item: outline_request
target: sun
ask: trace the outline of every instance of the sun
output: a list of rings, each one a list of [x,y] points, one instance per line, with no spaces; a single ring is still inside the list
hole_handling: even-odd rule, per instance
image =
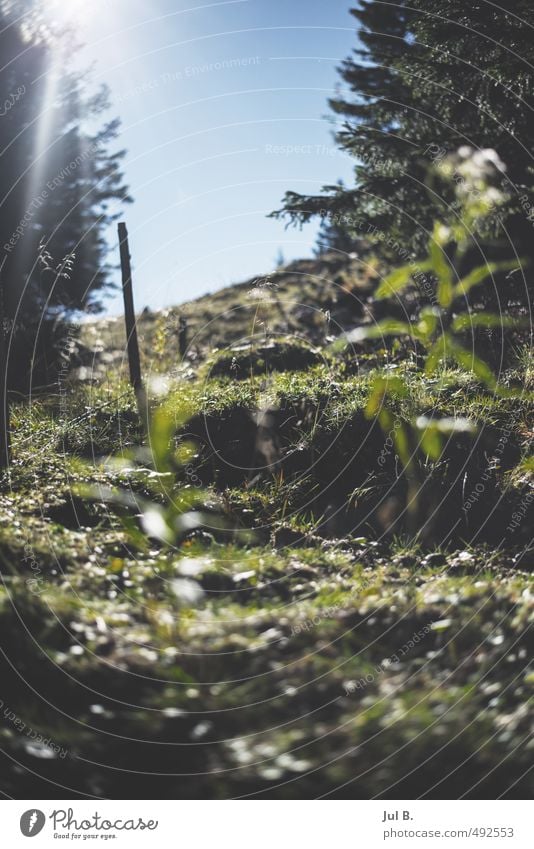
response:
[[[96,0],[46,0],[45,4],[48,15],[52,21],[61,24],[67,24],[78,25],[86,23],[95,15],[95,10]]]

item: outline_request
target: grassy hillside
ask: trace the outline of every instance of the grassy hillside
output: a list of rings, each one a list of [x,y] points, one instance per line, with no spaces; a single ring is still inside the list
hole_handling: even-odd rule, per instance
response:
[[[142,438],[135,400],[125,381],[124,332],[120,319],[87,324],[74,369],[57,393],[15,407],[12,471],[2,485],[0,614],[5,640],[1,718],[3,792],[14,797],[199,798],[258,797],[523,798],[532,790],[531,703],[534,673],[526,664],[532,655],[531,501],[532,408],[528,400],[495,398],[472,376],[450,369],[436,379],[425,378],[409,345],[347,347],[336,343],[342,331],[370,318],[369,285],[378,268],[328,254],[164,312],[143,314],[138,327],[150,395],[178,423],[177,445],[194,444],[167,497],[181,499],[187,491],[203,487],[224,523],[186,533],[174,547],[142,538],[99,493],[105,487],[139,500],[154,491],[150,452],[132,454]],[[432,413],[470,420],[473,431],[451,435],[439,461],[419,463],[416,499],[410,503],[409,485],[391,440],[364,412],[374,374],[381,368],[407,377],[411,393],[397,403],[399,421]],[[530,366],[519,353],[504,379],[532,386]],[[187,352],[180,357],[180,318],[187,320]]]

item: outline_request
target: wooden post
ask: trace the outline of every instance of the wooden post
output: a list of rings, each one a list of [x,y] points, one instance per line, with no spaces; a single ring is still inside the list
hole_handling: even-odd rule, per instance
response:
[[[128,236],[127,229],[125,223],[121,222],[118,226],[124,302],[128,357],[131,384],[135,392],[142,429],[148,434],[149,424],[149,414],[148,399],[142,383],[139,349],[133,298],[132,280]]]
[[[179,321],[179,353],[182,358],[184,357],[187,351],[187,347],[188,327],[187,320],[184,316],[180,316]]]
[[[0,469],[9,469],[10,459],[10,424],[8,390],[8,372],[6,352],[6,320],[4,298],[3,280],[0,266]]]
[[[135,391],[139,390],[142,384],[138,341],[134,305],[128,235],[125,223],[120,222],[118,226],[124,303],[127,343],[130,377],[131,384]]]

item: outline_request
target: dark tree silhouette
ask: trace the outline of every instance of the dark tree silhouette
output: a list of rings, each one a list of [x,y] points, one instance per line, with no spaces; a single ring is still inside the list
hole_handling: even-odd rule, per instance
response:
[[[494,148],[507,167],[506,176],[510,194],[504,217],[513,220],[514,241],[530,250],[532,229],[524,210],[534,208],[532,143],[534,139],[533,67],[534,63],[534,11],[530,0],[511,0],[497,4],[482,0],[478,3],[467,3],[463,0],[400,0],[396,3],[363,0],[351,12],[358,23],[359,45],[338,69],[345,86],[329,103],[334,113],[345,121],[336,138],[342,148],[356,158],[354,187],[326,186],[320,196],[305,196],[289,191],[277,216],[289,216],[293,222],[302,223],[319,214],[356,214],[419,252],[426,242],[426,232],[453,197],[450,185],[433,185],[434,195],[427,187],[429,161],[468,144],[475,149]]]
[[[49,26],[37,0],[15,2],[0,1],[0,79],[4,99],[0,113],[0,244],[5,307],[13,328],[11,343],[11,374],[16,385],[31,368],[33,384],[50,377],[42,371],[43,351],[56,348],[61,337],[57,324],[78,310],[97,311],[101,306],[101,295],[110,282],[105,230],[120,212],[120,204],[130,200],[121,169],[124,151],[112,151],[119,129],[118,120],[104,121],[103,114],[109,107],[107,89],[91,90],[89,74],[69,70],[69,57],[76,45],[74,33]],[[54,358],[54,350],[47,351],[48,369]],[[60,260],[74,253],[66,267]]]

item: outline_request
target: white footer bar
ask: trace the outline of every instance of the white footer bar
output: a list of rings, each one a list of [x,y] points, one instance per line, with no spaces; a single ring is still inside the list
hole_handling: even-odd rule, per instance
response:
[[[384,847],[473,847],[525,849],[534,847],[534,830],[528,815],[531,803],[519,801],[259,801],[3,801],[0,805],[1,845],[7,847],[27,846],[42,847],[71,844],[101,846],[185,847],[227,849],[329,849],[336,844],[342,849]]]

